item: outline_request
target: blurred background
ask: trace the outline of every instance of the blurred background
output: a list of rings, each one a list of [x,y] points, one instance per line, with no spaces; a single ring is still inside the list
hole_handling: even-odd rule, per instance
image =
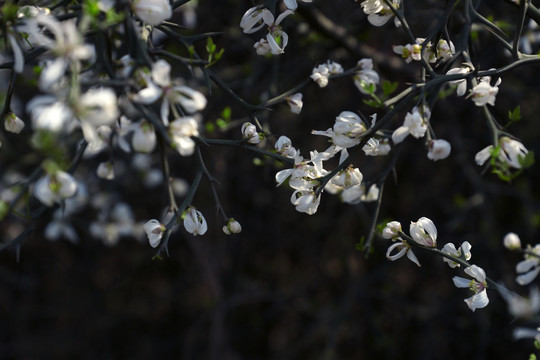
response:
[[[137,359],[156,358],[201,359],[526,359],[534,349],[532,339],[513,341],[512,332],[516,326],[537,327],[539,322],[514,321],[498,291],[489,288],[490,306],[472,313],[463,301],[470,293],[453,285],[452,276],[465,276],[460,269],[450,269],[441,259],[418,249],[420,268],[404,257],[392,263],[384,257],[391,242],[376,235],[372,254],[358,250],[358,244],[368,235],[376,204],[343,205],[337,197],[324,192],[318,212],[311,216],[296,212],[290,201],[291,189],[275,186],[275,175],[284,165],[241,148],[210,146],[201,148],[206,166],[218,182],[219,199],[227,214],[240,222],[244,231],[236,235],[224,236],[208,181],[204,179],[192,203],[205,215],[210,230],[203,236],[193,237],[181,227],[170,236],[169,257],[157,261],[140,227],[149,219],[158,218],[168,204],[165,186],[148,186],[129,154],[117,154],[117,178],[109,182],[95,177],[96,164],[107,159],[107,153],[84,161],[74,176],[87,184],[89,200],[111,210],[106,216],[87,205],[70,221],[80,240],[74,243],[62,238],[52,241],[45,239],[46,227],[54,218],[54,208],[46,211],[22,246],[0,251],[0,359]],[[399,220],[405,229],[423,215],[433,220],[439,230],[438,244],[471,242],[473,263],[483,268],[489,277],[526,296],[529,291],[515,283],[515,264],[523,258],[503,248],[502,239],[509,230],[517,233],[525,244],[538,242],[540,219],[540,175],[537,164],[508,184],[474,163],[474,155],[492,140],[480,107],[452,93],[433,106],[431,124],[437,136],[452,143],[451,157],[433,163],[422,140],[406,138],[394,172],[387,178],[378,223]],[[408,43],[406,35],[391,22],[382,27],[371,27],[359,4],[349,0],[321,1],[303,5],[281,23],[290,38],[284,55],[267,58],[256,55],[252,45],[266,32],[244,35],[238,25],[245,11],[257,2],[226,0],[217,2],[188,3],[176,10],[173,21],[188,28],[185,33],[221,32],[212,38],[219,48],[226,48],[222,59],[210,69],[245,101],[256,104],[282,93],[308,78],[313,68],[330,59],[352,69],[360,58],[372,57],[382,80],[399,81],[398,92],[419,79],[419,64],[406,64],[392,52],[392,45]],[[256,115],[273,136],[263,145],[270,149],[276,137],[287,135],[306,158],[311,150],[325,150],[328,138],[311,135],[311,131],[332,128],[336,115],[345,110],[371,115],[377,109],[369,108],[350,77],[333,79],[325,89],[313,83],[302,90],[304,106],[300,115],[292,114],[284,102]],[[538,65],[518,67],[504,74],[492,115],[505,125],[509,111],[520,105],[523,120],[507,129],[530,150],[540,154],[538,118],[540,102]],[[240,126],[251,115],[213,84],[211,92],[185,66],[173,64],[174,74],[207,94],[209,106],[202,112],[204,124],[214,124],[228,105],[233,125],[223,130],[208,125],[202,136],[209,138],[240,139]],[[19,135],[4,134],[3,144],[11,149],[0,154],[3,187],[15,171],[27,178],[39,163],[28,148],[29,128]],[[423,38],[444,13],[445,2],[427,0],[404,5],[413,33]],[[478,29],[471,54],[474,63],[480,70],[503,66],[512,60],[487,32]],[[519,13],[511,3],[486,1],[478,10],[485,16],[513,24]],[[190,184],[196,172],[194,157],[183,158],[170,151],[171,175]],[[390,157],[368,158],[362,154],[352,161],[368,181],[377,179]],[[17,217],[8,217],[0,223],[0,240],[8,242],[29,225]],[[128,231],[119,230],[115,206],[126,203],[129,210],[116,210],[130,218]],[[464,25],[460,7],[449,23],[449,34],[459,34]],[[160,45],[171,51],[184,51],[176,42],[162,39]],[[398,127],[413,104],[391,121],[390,131]],[[159,170],[159,155],[155,152],[148,161]],[[90,229],[97,220],[106,235]],[[22,90],[28,78],[17,85]],[[532,41],[534,54],[539,47]]]

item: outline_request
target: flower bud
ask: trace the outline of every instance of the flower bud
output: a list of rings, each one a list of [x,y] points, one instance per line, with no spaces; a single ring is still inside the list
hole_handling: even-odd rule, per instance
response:
[[[23,121],[12,112],[10,112],[5,116],[4,125],[6,131],[17,134],[21,132],[25,125]]]
[[[103,178],[101,179],[111,180],[115,178],[113,163],[109,162],[102,162],[98,165],[97,172],[98,177]]]
[[[166,231],[166,227],[157,220],[153,218],[143,225],[143,228],[146,233],[149,240],[150,245],[154,248],[158,246],[165,231]]]
[[[165,20],[172,16],[172,8],[168,0],[137,0],[134,4],[133,10],[138,18],[150,25],[159,25]]]
[[[223,232],[228,235],[240,233],[242,230],[240,223],[233,218],[229,218],[225,226],[223,226]]]
[[[261,142],[263,138],[262,135],[257,132],[256,126],[250,123],[251,122],[247,122],[242,125],[241,131],[243,139],[244,139],[250,144],[257,144]]]
[[[400,231],[401,233],[402,229],[400,222],[396,221],[392,221],[388,223],[387,223],[386,227],[383,229],[382,234],[383,238],[388,239],[394,239],[398,237]]]
[[[156,143],[156,136],[152,126],[146,123],[143,123],[135,130],[133,135],[132,142],[132,146],[135,151],[145,153],[149,153],[153,151],[155,147]]]
[[[521,249],[521,243],[520,239],[518,235],[512,232],[511,232],[507,234],[506,235],[503,240],[504,244],[505,247],[510,250],[516,250]]]
[[[286,98],[287,102],[290,107],[291,112],[295,114],[299,114],[301,112],[303,104],[302,99],[303,96],[302,93],[296,93],[293,95]]]
[[[428,147],[429,148],[428,155],[428,159],[435,161],[447,158],[451,151],[451,146],[449,142],[445,140],[441,139],[431,140]]]
[[[421,245],[428,247],[436,247],[437,230],[432,220],[425,217],[421,217],[417,222],[411,222],[410,227],[410,234],[414,241]]]

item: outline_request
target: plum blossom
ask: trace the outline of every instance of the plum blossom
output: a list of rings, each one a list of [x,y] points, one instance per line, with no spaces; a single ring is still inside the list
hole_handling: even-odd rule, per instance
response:
[[[399,221],[392,221],[388,222],[382,232],[382,234],[383,238],[387,239],[391,239],[395,240],[399,237],[399,233],[402,232],[402,227]]]
[[[516,266],[516,271],[518,274],[516,281],[522,286],[530,284],[537,276],[540,271],[540,243],[532,247],[529,244],[526,249],[526,253],[524,254],[525,260],[519,262]]]
[[[242,125],[241,129],[242,137],[247,143],[252,144],[258,144],[263,140],[263,136],[257,130],[256,126],[249,122],[247,122]]]
[[[372,25],[377,26],[382,26],[388,22],[394,15],[390,7],[382,0],[364,0],[361,4],[364,13],[368,15],[368,20]],[[395,9],[399,9],[401,0],[392,0],[392,5]],[[396,26],[397,27],[401,25],[399,21],[396,17],[394,21]]]
[[[467,261],[470,260],[472,255],[470,251],[472,247],[469,242],[465,241],[457,250],[453,243],[446,243],[442,249],[442,252],[452,256],[456,258],[461,258]],[[445,257],[443,261],[447,263],[451,268],[460,267],[460,264],[452,260]]]
[[[358,61],[357,66],[360,70],[356,72],[353,78],[356,86],[361,92],[365,94],[369,94],[375,91],[376,87],[379,83],[380,79],[378,74],[373,68],[373,60],[369,58],[365,58]],[[367,90],[372,87],[372,92]]]
[[[158,246],[166,230],[166,226],[155,219],[151,219],[142,226],[147,235],[150,245],[154,248]]]
[[[4,119],[4,126],[6,131],[17,134],[21,132],[25,125],[23,120],[22,120],[12,112],[8,112],[10,113],[7,113]]]
[[[51,207],[55,203],[59,203],[64,200],[72,197],[76,195],[78,187],[78,183],[71,174],[63,171],[58,171],[53,174],[48,174],[38,180],[35,185],[34,190],[34,194],[38,200],[47,206]]]
[[[460,277],[455,276],[453,279],[454,285],[459,288],[469,288],[474,294],[474,295],[464,300],[469,308],[474,312],[478,308],[483,308],[487,306],[489,302],[487,294],[487,286],[486,275],[483,269],[475,265],[473,265],[468,267],[464,270],[466,274],[474,278],[471,280]]]
[[[301,111],[303,106],[302,97],[303,97],[302,93],[296,93],[286,98],[287,102],[290,107],[291,112],[295,114],[299,114]]]
[[[455,52],[455,47],[452,41],[448,41],[444,39],[440,39],[437,44],[436,51],[437,55],[437,59],[438,57],[444,61],[448,60],[454,56]]]
[[[315,190],[295,190],[291,197],[291,202],[295,207],[296,211],[305,213],[309,215],[313,215],[317,211],[320,201],[321,195],[316,195]]]
[[[386,254],[386,258],[391,261],[394,261],[406,255],[408,259],[415,263],[419,267],[421,266],[418,259],[412,250],[410,245],[407,242],[400,238],[396,239],[400,241],[391,245],[387,250]],[[396,254],[392,255],[393,250],[397,250]]]
[[[421,61],[422,45],[417,43],[415,44],[407,44],[403,46],[401,45],[397,45],[393,46],[394,53],[399,54],[404,59],[407,64],[414,60]]]
[[[288,9],[292,10],[296,10],[298,6],[297,1],[298,0],[284,0],[284,3]],[[313,1],[311,0],[300,0],[307,3],[311,3]]]
[[[195,137],[199,135],[198,126],[197,120],[193,117],[181,117],[171,122],[169,126],[169,133],[174,146],[181,156],[188,156],[192,155],[195,149],[195,141],[190,137]]]
[[[276,142],[274,146],[277,152],[285,157],[294,158],[296,157],[297,151],[293,146],[292,148],[292,143],[290,139],[288,137],[284,136],[280,136]]]
[[[84,44],[81,33],[77,28],[75,19],[59,22],[54,16],[41,13],[35,17],[36,24],[44,26],[54,36],[54,41],[43,35],[36,39],[36,43],[42,46],[49,48],[56,57],[44,67],[41,73],[39,81],[40,87],[43,91],[50,91],[65,73],[70,63],[77,64],[84,60],[92,60],[95,55],[95,50],[94,45]]]
[[[437,230],[432,220],[425,217],[421,217],[417,222],[411,222],[410,227],[410,234],[414,241],[423,246],[430,247],[436,247],[437,234]]]
[[[540,310],[540,292],[537,286],[532,286],[529,291],[529,297],[527,298],[507,290],[500,290],[500,293],[507,303],[508,307],[508,312],[513,316],[524,319],[529,319],[535,316]]]
[[[427,129],[427,123],[431,115],[430,110],[425,106],[420,109],[418,107],[414,107],[412,113],[407,113],[405,120],[402,126],[395,130],[392,135],[392,141],[396,144],[401,142],[410,134],[416,138],[420,138],[424,136]]]
[[[141,74],[148,86],[133,96],[133,101],[144,104],[152,104],[162,96],[162,101],[160,109],[160,113],[163,124],[168,125],[169,112],[171,107],[173,108],[179,104],[188,114],[192,114],[205,108],[207,103],[206,97],[201,93],[187,86],[174,84],[170,77],[170,73],[171,67],[169,63],[164,60],[160,59],[153,64],[150,76],[146,74]]]
[[[252,7],[246,11],[241,20],[240,25],[244,33],[248,34],[256,32],[261,29],[266,25],[272,24],[273,20],[273,15],[268,9],[264,8],[256,7]]]
[[[521,169],[522,167],[520,160],[527,155],[528,151],[526,147],[522,143],[518,141],[505,136],[499,138],[499,142],[500,148],[497,155],[497,159],[502,162],[508,164],[508,166],[518,169]],[[480,151],[475,155],[475,159],[476,163],[480,166],[484,164],[487,160],[491,158],[494,149],[493,145],[490,145]]]
[[[498,86],[502,81],[500,77],[497,81],[493,87],[490,83],[490,77],[484,77],[480,79],[479,83],[475,86],[473,88],[468,96],[472,99],[476,106],[483,106],[487,104],[494,106],[497,93],[498,93]]]
[[[449,142],[443,139],[437,139],[429,141],[428,149],[429,149],[427,157],[431,160],[436,161],[447,158],[451,151],[451,146]]]
[[[266,37],[267,41],[271,48],[271,53],[275,55],[284,53],[284,50],[288,43],[288,34],[282,31],[280,24],[285,17],[294,13],[290,10],[287,10],[280,14],[276,20],[276,21],[269,25],[269,31]]]
[[[329,77],[333,75],[342,73],[343,69],[341,65],[328,59],[327,63],[318,65],[317,67],[312,70],[312,75],[310,76],[312,80],[316,82],[321,88],[327,86],[328,84]]]
[[[457,85],[457,89],[456,94],[459,96],[463,96],[465,93],[467,89],[467,80],[465,79],[461,79],[457,80],[453,80],[448,82],[453,85]],[[459,68],[454,68],[447,71],[446,75],[465,74],[469,73],[471,70],[471,68],[467,66],[463,67],[463,66]]]
[[[137,152],[145,153],[149,153],[153,151],[156,145],[156,135],[152,125],[146,122],[141,122],[135,129],[133,133],[132,142],[132,148]]]
[[[196,210],[196,207],[190,206],[186,211],[184,215],[184,227],[187,231],[195,236],[198,235],[204,235],[207,230],[207,225],[206,221],[204,217],[200,211]]]
[[[172,15],[172,8],[170,4],[169,0],[136,0],[133,4],[133,10],[136,16],[147,24],[155,26],[161,24],[164,20],[169,19]]]
[[[364,145],[362,149],[367,156],[382,156],[386,155],[391,151],[391,147],[389,144],[387,139],[382,139],[380,140],[376,138],[370,138],[366,144]]]
[[[342,111],[336,118],[333,128],[328,129],[325,131],[312,130],[312,134],[330,137],[333,144],[342,148],[349,148],[358,145],[361,141],[365,133],[368,129],[363,120],[356,114],[350,111]],[[375,123],[377,114],[373,114],[371,128]]]

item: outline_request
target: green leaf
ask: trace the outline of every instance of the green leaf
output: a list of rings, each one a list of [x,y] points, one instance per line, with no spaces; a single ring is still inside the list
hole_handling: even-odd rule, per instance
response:
[[[226,106],[223,110],[221,114],[221,116],[226,122],[230,121],[232,112],[230,107],[228,106]]]
[[[520,120],[521,118],[520,107],[519,105],[515,107],[513,111],[509,111],[508,114],[509,120],[512,122],[516,122]]]
[[[525,156],[518,156],[518,159],[519,163],[522,167],[524,169],[531,167],[534,163],[535,161],[534,157],[534,153],[533,151],[529,151]]]
[[[213,41],[211,37],[208,37],[207,39],[206,50],[208,53],[209,54],[213,54],[216,50],[216,46]]]
[[[3,220],[8,213],[9,208],[9,204],[6,201],[0,200],[0,220]]]
[[[399,84],[398,82],[392,82],[385,80],[384,80],[382,84],[382,89],[385,96],[387,96],[393,93],[397,88]]]

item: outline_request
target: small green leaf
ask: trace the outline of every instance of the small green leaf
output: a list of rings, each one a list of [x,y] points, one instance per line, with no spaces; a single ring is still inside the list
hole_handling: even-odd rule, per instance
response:
[[[228,125],[226,121],[224,119],[220,118],[219,117],[216,121],[216,125],[222,130],[226,129],[227,125]]]
[[[9,209],[9,205],[6,201],[0,200],[0,220],[3,220],[8,213]]]
[[[212,122],[208,122],[205,124],[205,128],[206,132],[211,133],[215,131],[215,126]]]
[[[524,169],[531,167],[534,163],[535,161],[534,157],[534,153],[533,151],[529,151],[525,156],[518,156],[518,159],[519,163],[522,167]]]
[[[393,93],[397,88],[399,84],[398,82],[392,82],[385,80],[384,80],[382,84],[382,89],[385,96],[387,96]]]
[[[216,50],[216,46],[213,41],[211,37],[208,37],[207,39],[206,50],[208,53],[209,54],[213,54]]]
[[[232,112],[230,107],[228,106],[226,106],[223,110],[221,114],[221,116],[226,122],[230,121]]]
[[[509,111],[508,114],[509,120],[512,122],[516,122],[520,120],[521,118],[520,107],[519,105],[515,107],[513,111]]]

